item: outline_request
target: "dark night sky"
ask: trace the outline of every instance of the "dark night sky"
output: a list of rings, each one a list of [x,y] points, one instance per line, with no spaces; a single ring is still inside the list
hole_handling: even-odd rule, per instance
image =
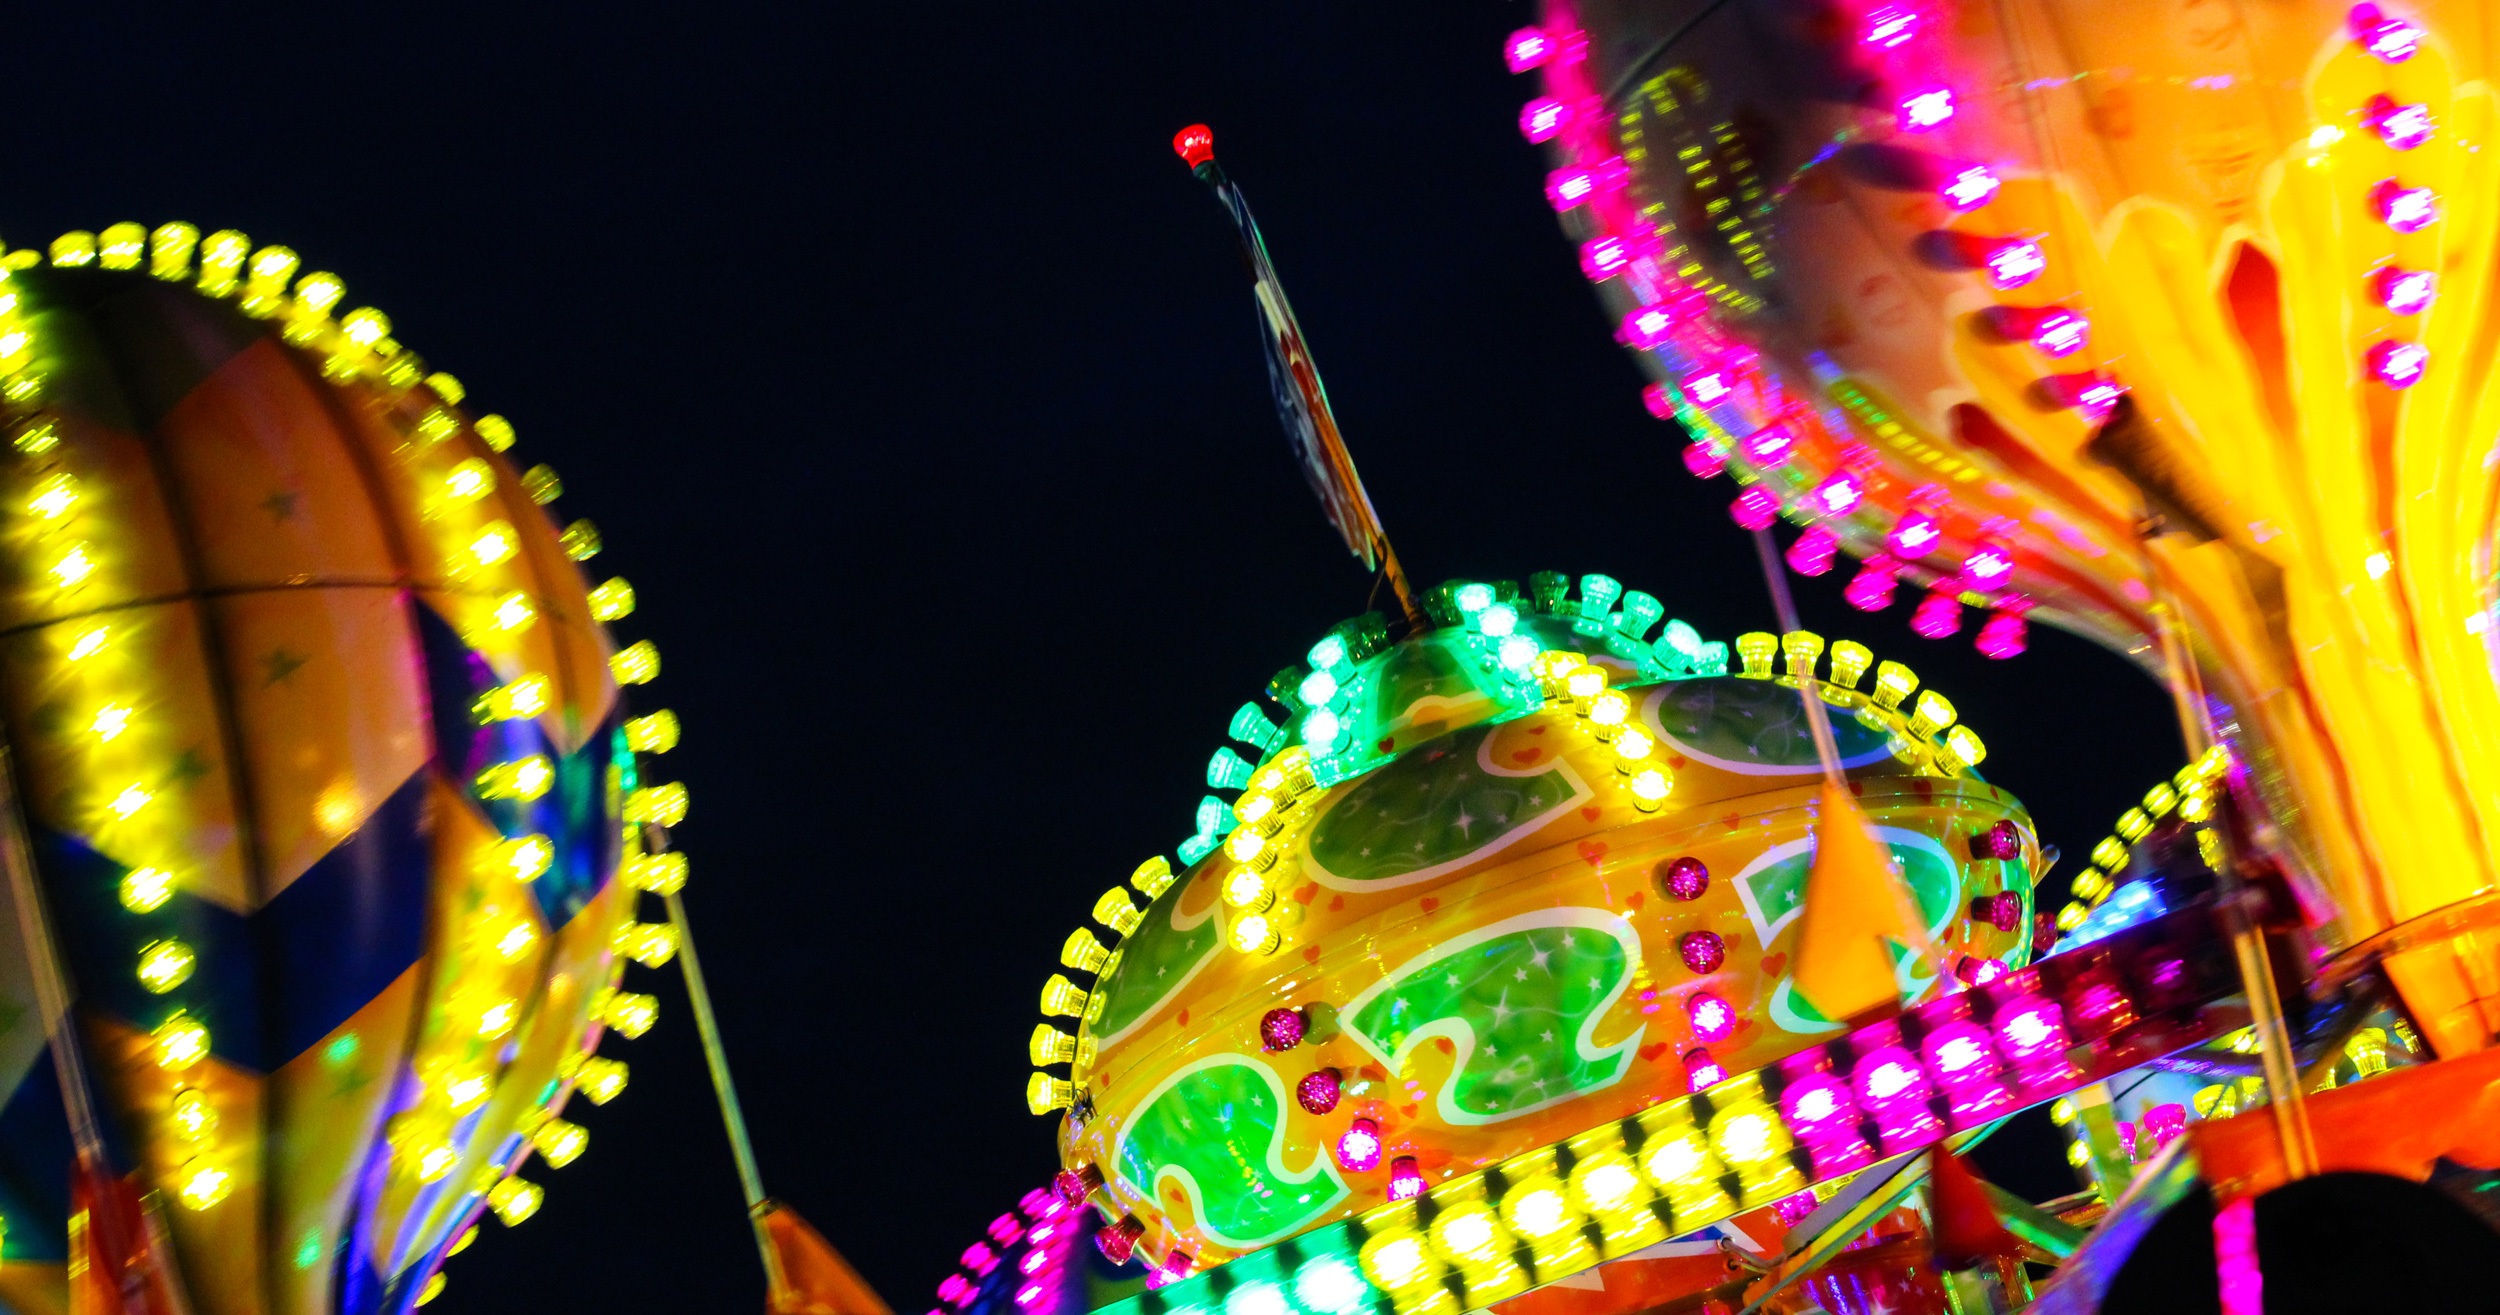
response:
[[[690,900],[768,1184],[841,1245],[901,1312],[916,1312],[980,1226],[1054,1169],[1049,1129],[1020,1103],[1037,989],[1096,893],[1183,835],[1229,711],[1367,594],[1288,460],[1267,395],[1248,291],[1218,207],[1168,151],[1174,129],[1204,118],[1258,209],[1376,503],[1419,580],[1606,570],[1719,639],[1770,623],[1748,545],[1723,512],[1732,487],[1685,476],[1541,198],[1542,160],[1512,126],[1529,85],[1502,71],[1498,43],[1527,5],[1469,2],[1144,7],[556,4],[332,6],[281,19],[185,6],[48,6],[12,17],[1,238],[38,246],[64,228],[180,218],[290,244],[394,318],[401,337],[519,427],[519,456],[563,471],[566,514],[594,516],[644,604],[622,633],[657,639],[687,743],[666,765],[692,789]],[[675,970],[629,981],[663,996],[662,1025],[640,1042],[608,1044],[635,1072],[618,1102],[583,1114],[591,1150],[548,1183],[542,1215],[452,1261],[442,1311],[753,1309],[762,1288]],[[1909,634],[1904,604],[1880,619],[1846,611],[1836,575],[1802,584],[1807,623],[1914,664],[1990,742],[1988,772],[2031,804],[2047,838],[2079,851],[2179,756],[2163,698],[2122,661],[2052,633],[2011,664]],[[2018,1186],[2066,1190],[2050,1144],[2013,1138],[1984,1160]]]

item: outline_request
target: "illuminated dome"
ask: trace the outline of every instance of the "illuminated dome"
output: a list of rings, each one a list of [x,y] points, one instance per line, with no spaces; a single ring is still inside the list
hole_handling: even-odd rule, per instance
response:
[[[1547,574],[1523,597],[1512,584],[1446,586],[1431,597],[1434,626],[1391,644],[1376,616],[1341,625],[1269,688],[1284,726],[1252,704],[1231,725],[1260,763],[1219,751],[1209,781],[1243,791],[1228,807],[1211,798],[1177,877],[1161,859],[1139,869],[1144,910],[1115,889],[1094,910],[1117,950],[1090,929],[1069,938],[1065,962],[1097,981],[1052,980],[1044,1011],[1081,1020],[1074,1034],[1047,1023],[1035,1034],[1035,1061],[1072,1063],[1070,1079],[1035,1075],[1036,1107],[1072,1104],[1061,1135],[1066,1185],[1104,1209],[1114,1251],[1134,1243],[1172,1272],[1208,1265],[1695,1091],[1843,1034],[1796,995],[1791,958],[1823,786],[1794,673],[1822,670],[1849,787],[1899,867],[1951,974],[1986,982],[2028,959],[2036,843],[2021,805],[1972,771],[1985,748],[1913,674],[1858,647],[1805,634],[1742,636],[1736,665],[1679,621],[1648,640],[1664,609],[1606,577]],[[1759,1207],[1804,1185],[1793,1168],[1750,1185],[1720,1213]],[[1937,993],[1936,963],[1901,952],[1896,973],[1905,1000]]]

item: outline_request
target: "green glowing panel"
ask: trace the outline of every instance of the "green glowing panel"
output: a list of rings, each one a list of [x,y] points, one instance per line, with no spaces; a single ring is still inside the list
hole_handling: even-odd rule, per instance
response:
[[[1649,728],[1678,753],[1732,772],[1755,775],[1783,775],[1818,770],[1818,759],[1799,693],[1771,681],[1722,676],[1667,682],[1643,700],[1642,715]],[[1830,720],[1844,768],[1887,762],[1893,757],[1891,737],[1837,711]]]
[[[1324,1150],[1313,1150],[1308,1166],[1296,1174],[1285,1166],[1285,1089],[1266,1064],[1242,1055],[1220,1055],[1196,1062],[1164,1082],[1142,1103],[1121,1135],[1114,1153],[1118,1175],[1139,1193],[1158,1198],[1163,1184],[1174,1183],[1186,1194],[1205,1234],[1229,1248],[1254,1248],[1296,1233],[1329,1210],[1348,1193]]]
[[[1121,942],[1121,962],[1100,989],[1105,993],[1103,1011],[1091,1030],[1103,1043],[1117,1039],[1154,1012],[1158,1006],[1202,968],[1218,945],[1220,932],[1213,914],[1212,901],[1192,919],[1179,914],[1179,897],[1190,885],[1184,880],[1151,905],[1136,931]]]
[[[1344,889],[1405,885],[1438,877],[1503,848],[1591,797],[1586,785],[1548,753],[1520,767],[1503,767],[1489,757],[1495,726],[1480,725],[1425,743],[1377,771],[1332,803],[1310,831],[1308,871],[1322,883]]]
[[[1622,1079],[1645,1028],[1609,1045],[1596,1044],[1596,1025],[1623,992],[1639,955],[1639,940],[1627,920],[1608,910],[1583,908],[1543,910],[1492,925],[1435,947],[1353,1000],[1341,1014],[1350,1035],[1393,1069],[1401,1067],[1414,1048],[1430,1038],[1446,1038],[1456,1048],[1453,1074],[1436,1095],[1440,1114],[1451,1124],[1493,1124],[1607,1087]]]

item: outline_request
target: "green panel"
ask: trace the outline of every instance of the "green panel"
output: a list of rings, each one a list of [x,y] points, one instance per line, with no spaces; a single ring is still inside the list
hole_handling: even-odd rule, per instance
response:
[[[1733,771],[1767,774],[1816,770],[1818,759],[1799,693],[1770,681],[1728,676],[1690,679],[1663,684],[1644,709],[1655,731],[1686,755]],[[1890,736],[1837,712],[1829,719],[1844,766],[1854,767],[1886,761],[1893,757]]]
[[[1514,774],[1487,766],[1484,749],[1495,728],[1484,724],[1426,742],[1376,772],[1329,805],[1310,833],[1309,848],[1323,878],[1349,883],[1418,880],[1435,869],[1496,849],[1533,829],[1550,815],[1583,799],[1587,793],[1567,771],[1554,767]]]
[[[1184,879],[1151,905],[1138,929],[1121,943],[1121,962],[1099,989],[1105,994],[1102,1013],[1090,1029],[1097,1038],[1115,1038],[1148,1015],[1199,969],[1217,947],[1221,933],[1210,906],[1191,927],[1177,926],[1179,896],[1190,884]]]
[[[1115,1152],[1118,1175],[1136,1191],[1152,1198],[1164,1180],[1177,1181],[1188,1194],[1205,1234],[1229,1247],[1255,1247],[1293,1234],[1330,1209],[1348,1193],[1324,1150],[1313,1150],[1310,1165],[1297,1176],[1284,1168],[1284,1088],[1272,1069],[1247,1056],[1225,1055],[1198,1062],[1171,1079],[1144,1103],[1123,1131]]]

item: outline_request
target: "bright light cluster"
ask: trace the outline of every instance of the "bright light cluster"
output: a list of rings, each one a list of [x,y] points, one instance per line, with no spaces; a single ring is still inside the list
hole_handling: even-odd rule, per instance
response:
[[[2233,762],[2230,753],[2218,744],[2175,774],[2172,781],[2156,785],[2145,795],[2142,806],[2122,814],[2111,835],[2104,837],[2087,854],[2088,865],[2071,880],[2073,899],[2056,914],[2055,927],[2071,935],[2082,929],[2088,916],[2128,882],[2132,845],[2172,812],[2196,827],[2200,852],[2218,854],[2219,836],[2209,824],[2228,784]]]

